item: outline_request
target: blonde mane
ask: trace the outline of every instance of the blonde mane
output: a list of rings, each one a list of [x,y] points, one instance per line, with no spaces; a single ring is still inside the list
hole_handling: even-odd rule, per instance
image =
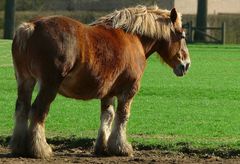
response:
[[[104,25],[109,26],[113,28],[120,28],[130,33],[148,37],[156,39],[160,39],[162,38],[168,40],[170,40],[170,36],[171,28],[173,28],[170,18],[170,11],[168,10],[163,10],[158,8],[160,7],[156,6],[147,7],[145,6],[138,6],[130,8],[125,8],[121,10],[117,10],[112,13],[102,17],[89,25]]]

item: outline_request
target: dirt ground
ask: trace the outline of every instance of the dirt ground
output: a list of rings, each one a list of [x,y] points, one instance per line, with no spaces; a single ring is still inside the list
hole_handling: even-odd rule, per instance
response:
[[[208,156],[208,155],[201,157],[197,157],[199,156],[193,154],[189,155],[180,153],[174,153],[164,152],[157,150],[147,150],[135,151],[134,156],[132,157],[98,157],[93,155],[91,150],[84,149],[78,148],[54,148],[54,156],[47,160],[27,158],[18,157],[14,157],[10,154],[10,150],[6,147],[0,146],[0,163],[9,163],[13,164],[15,163],[19,164],[24,163],[59,163],[57,164],[64,163],[92,163],[103,164],[108,163],[106,164],[129,163],[169,163],[173,164],[178,163],[219,163],[240,163],[240,157],[237,157],[228,159],[224,159],[219,157],[213,156]]]

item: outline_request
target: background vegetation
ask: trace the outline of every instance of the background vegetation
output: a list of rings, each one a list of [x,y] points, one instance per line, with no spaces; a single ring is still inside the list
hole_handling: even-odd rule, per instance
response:
[[[169,67],[161,63],[156,55],[152,55],[150,59],[142,80],[141,89],[135,98],[132,107],[131,117],[128,126],[128,133],[129,138],[137,148],[156,148],[164,150],[175,150],[185,152],[210,152],[230,155],[240,152],[240,128],[239,124],[240,112],[240,87],[239,83],[240,79],[240,46],[232,45],[225,46],[213,45],[189,45],[192,63],[189,73],[183,78],[177,78]],[[76,138],[92,139],[96,137],[99,124],[99,103],[97,100],[89,101],[79,101],[65,98],[59,95],[52,105],[47,121],[46,127],[47,137],[51,139],[55,137]],[[0,137],[5,138],[11,134],[13,126],[13,118],[16,96],[16,83],[13,70],[10,51],[11,41],[0,40]]]

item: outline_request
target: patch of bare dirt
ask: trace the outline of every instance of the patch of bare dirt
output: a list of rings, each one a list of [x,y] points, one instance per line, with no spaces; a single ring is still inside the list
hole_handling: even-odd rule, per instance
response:
[[[92,154],[92,150],[80,148],[76,148],[56,147],[54,149],[54,156],[51,158],[46,160],[40,159],[25,158],[19,157],[14,157],[10,154],[10,150],[6,147],[0,145],[0,163],[12,163],[10,164],[18,163],[16,164],[23,163],[59,163],[57,164],[64,163],[92,163],[103,164],[107,163],[111,164],[124,163],[169,163],[173,164],[176,163],[218,163],[240,163],[240,157],[237,157],[226,159],[214,156],[209,156],[207,155],[200,158],[199,156],[192,154],[191,155],[180,153],[173,153],[165,152],[158,150],[147,150],[135,151],[134,156],[132,157],[98,157]]]

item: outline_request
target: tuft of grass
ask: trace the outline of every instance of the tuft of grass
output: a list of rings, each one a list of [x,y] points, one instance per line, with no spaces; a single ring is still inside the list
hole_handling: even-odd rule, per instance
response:
[[[192,62],[189,72],[185,77],[181,78],[176,77],[168,66],[160,62],[156,55],[151,55],[141,83],[141,88],[138,94],[136,95],[132,106],[131,115],[128,126],[128,137],[135,147],[139,149],[146,149],[153,148],[170,151],[175,151],[204,154],[205,153],[215,153],[223,156],[239,154],[240,144],[240,129],[238,125],[240,116],[240,87],[239,83],[240,79],[240,45],[200,45],[189,45]],[[86,142],[89,147],[97,135],[98,128],[100,123],[100,104],[98,100],[86,101],[68,99],[58,95],[51,107],[46,124],[46,133],[51,143],[62,142],[66,139],[66,145],[82,145]],[[0,135],[3,139],[0,142],[5,143],[4,138],[12,134],[14,109],[16,97],[16,83],[13,70],[10,51],[11,41],[5,40],[0,40]]]

